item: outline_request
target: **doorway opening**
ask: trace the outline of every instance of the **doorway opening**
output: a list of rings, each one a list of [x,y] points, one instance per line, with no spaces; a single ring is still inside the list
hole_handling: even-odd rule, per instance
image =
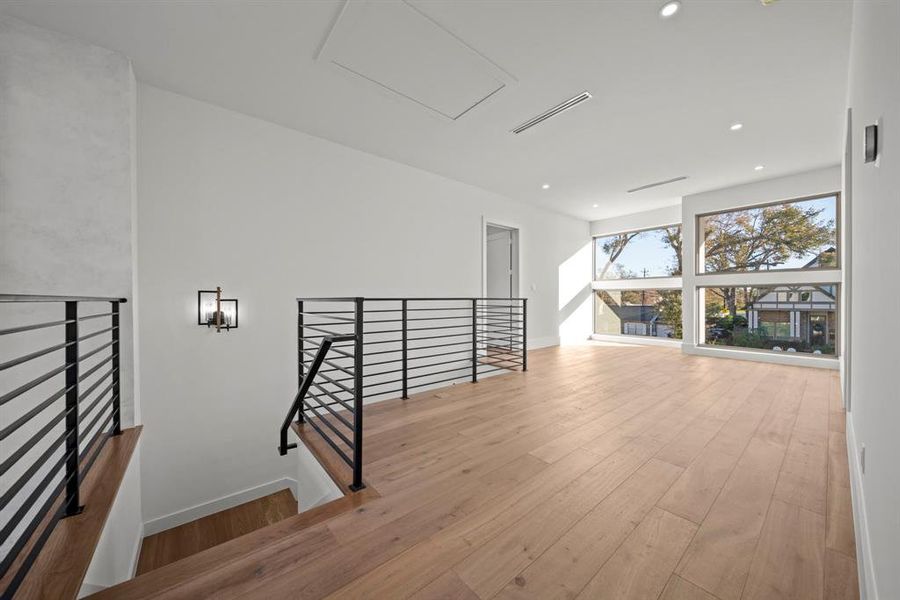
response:
[[[519,233],[518,229],[500,225],[489,223],[486,225],[485,244],[485,296],[489,298],[514,298],[519,296],[519,250],[518,245]]]
[[[525,317],[520,315],[517,302],[510,299],[519,297],[519,229],[491,223],[485,223],[485,265],[484,296],[490,300],[485,300],[480,317],[486,355],[502,358],[514,353],[522,346],[521,332],[515,328],[516,320]]]

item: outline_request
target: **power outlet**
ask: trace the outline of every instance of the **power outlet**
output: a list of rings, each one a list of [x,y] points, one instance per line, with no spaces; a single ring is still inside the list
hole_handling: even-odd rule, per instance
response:
[[[859,451],[859,463],[861,474],[864,475],[866,467],[866,449],[865,444],[861,444]]]

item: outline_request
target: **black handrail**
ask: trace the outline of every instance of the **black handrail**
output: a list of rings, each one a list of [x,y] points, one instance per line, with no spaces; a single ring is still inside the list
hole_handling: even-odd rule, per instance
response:
[[[323,340],[306,376],[301,376],[300,387],[284,420],[280,432],[279,454],[286,455],[288,450],[298,447],[296,443],[288,443],[287,436],[295,415],[298,415],[298,422],[304,422],[302,406],[304,399],[313,383],[313,380],[317,374],[329,350],[334,342],[354,340],[354,336],[327,336]]]
[[[15,481],[0,494],[0,509],[10,516],[0,524],[0,547],[9,548],[0,558],[0,579],[6,578],[9,583],[0,595],[4,600],[13,596],[38,556],[58,521],[81,512],[80,485],[110,436],[121,434],[120,331],[119,306],[128,300],[119,297],[61,296],[21,294],[0,294],[0,304],[60,303],[64,306],[64,318],[37,323],[15,324],[0,331],[0,342],[5,343],[15,334],[17,345],[25,345],[31,338],[19,334],[62,328],[61,342],[42,342],[40,349],[26,352],[0,364],[0,377],[13,377],[11,386],[0,385],[0,405],[18,415],[4,422],[0,436],[11,448],[0,465],[0,473],[15,472]],[[80,307],[88,302],[109,304],[108,312],[81,314]],[[109,325],[89,332],[81,331],[82,323],[109,317]],[[20,372],[21,368],[44,369],[42,362],[61,354],[50,369],[38,374]],[[53,393],[44,398],[36,398],[39,389],[56,381]],[[96,364],[82,368],[86,361],[108,349],[108,353]],[[102,343],[84,352],[84,342],[97,339]],[[31,464],[19,466],[30,455],[36,456]],[[53,405],[61,407],[49,416],[45,414]],[[107,343],[100,337],[109,335]],[[87,381],[98,372],[95,380]]]
[[[432,298],[298,297],[298,391],[281,428],[279,450],[282,455],[297,445],[287,443],[287,432],[295,416],[320,434],[354,471],[353,489],[362,488],[362,408],[364,401],[394,397],[409,398],[409,392],[464,381],[477,382],[483,374],[527,369],[527,298],[436,297]]]
[[[0,293],[0,303],[15,303],[26,302],[30,303],[39,302],[105,302],[126,303],[128,299],[120,297],[104,297],[82,296],[46,295],[22,294],[4,294]]]

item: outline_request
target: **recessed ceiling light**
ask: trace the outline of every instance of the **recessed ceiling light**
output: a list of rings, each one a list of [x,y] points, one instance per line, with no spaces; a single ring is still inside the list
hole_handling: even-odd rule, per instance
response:
[[[664,18],[668,18],[676,14],[680,8],[681,5],[679,1],[673,0],[668,2],[662,6],[659,12],[660,16]]]
[[[754,170],[759,171],[763,170],[764,168],[764,166],[762,165],[758,165],[754,167]]]
[[[742,123],[735,123],[730,126],[730,130],[733,131],[737,131],[741,129],[742,129],[743,125]]]
[[[550,185],[545,183],[540,187],[545,190],[550,188]]]
[[[597,208],[598,206],[598,204],[593,204],[592,206],[593,208]]]

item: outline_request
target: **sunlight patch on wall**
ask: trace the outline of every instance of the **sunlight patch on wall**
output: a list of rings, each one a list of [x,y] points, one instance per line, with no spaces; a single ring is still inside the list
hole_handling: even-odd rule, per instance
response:
[[[591,243],[589,242],[558,266],[558,306],[559,314],[558,318],[560,343],[572,343],[584,341],[589,337],[591,330],[591,299],[590,278],[592,266],[591,251]]]

